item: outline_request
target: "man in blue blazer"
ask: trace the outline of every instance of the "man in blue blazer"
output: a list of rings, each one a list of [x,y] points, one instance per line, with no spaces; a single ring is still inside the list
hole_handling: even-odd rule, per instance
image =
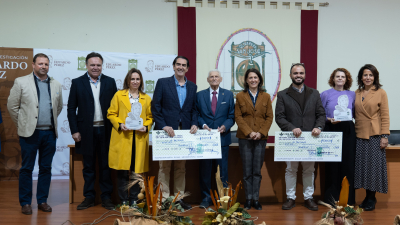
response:
[[[107,111],[110,106],[110,102],[117,90],[115,79],[102,74],[103,57],[98,53],[93,52],[87,55],[86,60],[87,73],[77,78],[73,78],[68,101],[67,115],[72,136],[75,142],[76,153],[83,155],[84,196],[85,198],[83,202],[77,206],[78,210],[86,209],[94,205],[95,196],[96,158],[98,159],[99,175],[99,183],[101,191],[102,206],[107,209],[115,209],[111,199],[111,195],[113,190],[113,186],[111,178],[111,170],[108,164],[108,158],[109,148],[112,126],[111,122],[107,119]]]
[[[234,110],[235,108],[233,94],[231,91],[219,87],[219,85],[222,80],[221,73],[217,70],[210,70],[207,80],[211,87],[197,93],[197,106],[199,127],[210,130],[213,129],[217,129],[221,134],[221,148],[222,158],[217,160],[220,170],[221,179],[225,186],[227,186],[228,176],[228,160],[229,146],[231,143],[231,138],[230,129],[234,124]],[[212,159],[206,159],[204,160],[200,160],[200,183],[202,199],[200,206],[207,208],[211,203],[210,191],[211,187],[211,177]]]
[[[173,62],[174,75],[166,78],[158,79],[153,96],[151,109],[155,123],[154,130],[165,130],[171,137],[175,136],[174,130],[181,129],[186,130],[190,129],[190,133],[196,133],[198,124],[197,117],[196,106],[195,108],[197,86],[192,82],[187,80],[185,75],[189,68],[189,60],[183,56],[177,56]],[[159,161],[159,167],[158,182],[163,184],[162,188],[163,198],[167,198],[170,196],[169,179],[170,181],[171,160],[167,161]],[[174,195],[178,194],[179,190],[182,195],[185,189],[185,160],[176,160],[174,163]],[[190,205],[181,200],[177,202],[185,209],[191,209]]]

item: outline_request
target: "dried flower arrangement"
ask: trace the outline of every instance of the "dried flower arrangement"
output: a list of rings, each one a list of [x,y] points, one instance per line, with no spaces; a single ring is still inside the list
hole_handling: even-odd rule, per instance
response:
[[[318,203],[325,206],[329,208],[329,211],[324,213],[322,216],[322,219],[315,223],[315,225],[362,225],[364,220],[360,217],[363,210],[362,208],[347,205],[349,192],[349,183],[346,176],[344,177],[340,194],[339,199],[332,207],[331,205],[318,200]]]
[[[189,195],[188,193],[179,196],[180,192],[175,197],[171,196],[163,201],[162,197],[161,184],[158,184],[154,191],[154,176],[148,177],[137,174],[132,174],[131,177],[132,180],[126,188],[128,189],[137,183],[139,183],[141,190],[138,196],[138,201],[130,206],[127,205],[117,206],[121,213],[123,221],[127,220],[128,222],[122,222],[117,219],[114,224],[117,225],[121,225],[125,223],[130,224],[162,224],[185,225],[193,225],[190,216],[180,216],[178,211],[183,212],[184,210],[180,205],[175,203],[180,200]]]
[[[394,219],[393,225],[400,225],[400,215],[397,215]]]
[[[210,190],[210,194],[215,210],[208,208],[205,213],[205,216],[201,219],[203,219],[202,225],[240,225],[244,224],[251,225],[255,225],[253,220],[250,220],[251,216],[245,209],[240,207],[240,203],[236,201],[241,185],[241,180],[236,186],[235,190],[232,189],[232,185],[228,182],[228,188],[224,188],[222,182],[220,178],[220,171],[218,166],[216,176],[216,180],[218,192]],[[265,225],[264,221],[262,224]]]

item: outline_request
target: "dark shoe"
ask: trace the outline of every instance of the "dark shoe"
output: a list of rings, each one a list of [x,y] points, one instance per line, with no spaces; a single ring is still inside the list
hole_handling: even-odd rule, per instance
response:
[[[104,208],[109,210],[113,210],[115,207],[111,200],[112,199],[104,199],[106,200],[102,200],[102,207],[104,207]]]
[[[361,204],[358,206],[361,208],[365,208],[366,204],[368,201],[368,197],[365,197],[365,198]]]
[[[22,207],[21,212],[26,215],[30,215],[32,214],[32,210],[31,205],[27,204],[23,206]]]
[[[94,205],[94,199],[85,198],[83,202],[77,206],[77,210],[81,210],[86,209],[90,207],[93,207]]]
[[[365,204],[364,211],[373,211],[375,209],[375,205],[377,201],[375,197],[374,199],[368,199],[366,203]]]
[[[304,206],[310,210],[314,211],[318,211],[318,206],[313,199],[309,199],[305,200]]]
[[[52,212],[52,209],[47,203],[43,202],[45,203],[38,204],[38,209],[42,210],[44,212]]]
[[[251,206],[252,200],[247,199],[244,205],[244,208],[247,210],[251,209]]]
[[[204,208],[208,208],[211,204],[207,201],[203,201],[200,203],[200,207]]]
[[[295,208],[295,200],[291,199],[287,199],[285,203],[282,205],[282,209],[285,210],[289,210],[293,208],[294,206]]]
[[[258,200],[253,200],[253,207],[257,210],[262,210],[262,207]]]
[[[186,203],[182,200],[178,200],[180,201],[176,201],[175,204],[178,204],[179,203],[182,208],[186,210],[192,209],[191,205],[187,203]]]

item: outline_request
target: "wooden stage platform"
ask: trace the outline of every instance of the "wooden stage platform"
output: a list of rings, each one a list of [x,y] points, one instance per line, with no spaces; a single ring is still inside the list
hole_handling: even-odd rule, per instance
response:
[[[49,213],[38,211],[35,198],[37,181],[33,181],[33,193],[34,199],[32,203],[33,211],[33,215],[25,215],[20,212],[21,208],[18,199],[18,181],[14,180],[8,181],[3,179],[0,183],[0,224],[4,225],[8,224],[13,225],[51,225],[72,224],[66,220],[69,220],[76,225],[84,223],[91,223],[108,211],[99,205],[88,209],[79,211],[75,209],[79,203],[69,204],[69,180],[52,180],[51,187],[48,203],[53,208],[53,212]],[[263,210],[259,211],[252,209],[248,211],[253,217],[258,217],[256,225],[264,221],[269,225],[289,225],[294,224],[299,225],[303,224],[310,225],[319,220],[322,214],[327,209],[323,206],[319,206],[319,211],[310,211],[298,203],[292,210],[286,211],[281,210],[281,203],[272,203],[268,204],[263,204]],[[362,215],[366,225],[391,225],[395,216],[400,214],[400,199],[396,202],[387,202],[379,201],[380,194],[378,194],[377,210],[370,212],[364,212]],[[185,213],[185,215],[194,215],[193,219],[194,225],[202,224],[200,219],[204,214],[204,209],[196,208]],[[97,224],[104,225],[112,225],[117,216],[112,216]],[[116,214],[116,212],[111,212],[108,214]]]

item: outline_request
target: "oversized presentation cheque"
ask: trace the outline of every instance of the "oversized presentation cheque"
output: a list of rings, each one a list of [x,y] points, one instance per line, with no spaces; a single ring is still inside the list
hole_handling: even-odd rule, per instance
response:
[[[202,159],[221,159],[221,150],[220,133],[216,130],[209,131],[207,130],[199,130],[194,134],[190,134],[189,130],[174,130],[175,135],[172,139],[165,131],[161,130],[154,130],[152,134],[152,139],[153,161],[172,160],[179,160]]]
[[[293,132],[286,132],[276,131],[275,136],[274,161],[313,161],[336,162],[341,162],[342,158],[342,132],[321,132],[318,137],[311,136],[311,132],[302,132],[301,136],[297,138],[293,135]]]

